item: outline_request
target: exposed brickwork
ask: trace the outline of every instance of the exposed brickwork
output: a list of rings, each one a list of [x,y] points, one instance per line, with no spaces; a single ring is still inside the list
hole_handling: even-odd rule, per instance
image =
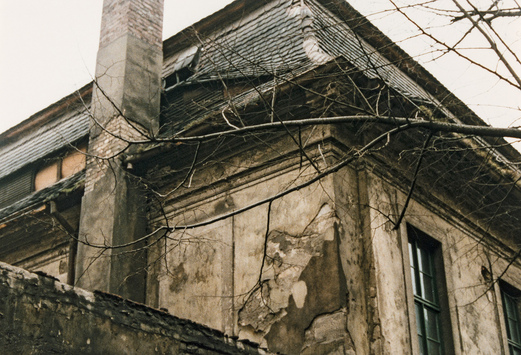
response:
[[[105,0],[103,8],[103,12],[100,41],[100,49],[121,36],[128,33],[156,47],[161,48],[162,44],[163,4],[165,0],[142,0],[138,1],[130,0]]]
[[[103,16],[96,70],[96,81],[92,101],[92,125],[89,136],[89,158],[87,162],[85,193],[82,201],[79,237],[94,244],[118,245],[128,243],[146,234],[146,227],[143,194],[126,172],[122,161],[124,152],[133,141],[144,139],[140,132],[153,133],[159,129],[160,94],[162,53],[161,49],[163,0],[104,0]],[[144,259],[139,257],[133,258],[121,256],[108,259],[94,258],[96,251],[80,242],[77,261],[79,277],[76,284],[85,288],[109,291],[140,302],[144,301],[145,276],[143,272]]]
[[[89,155],[87,159],[87,163],[85,190],[86,194],[92,191],[95,183],[104,175],[111,166],[111,162],[121,158],[121,154],[127,147],[130,142],[147,138],[140,132],[146,132],[146,130],[135,123],[130,124],[121,117],[117,117],[109,122],[102,132],[92,139],[89,144]],[[112,165],[114,167],[119,166],[119,164]]]
[[[139,140],[144,138],[140,131],[148,131],[136,123],[130,123],[120,117],[111,117],[115,112],[110,106],[109,109],[103,108],[103,101],[107,105],[116,105],[121,110],[127,110],[126,103],[116,100],[129,84],[124,72],[112,74],[121,76],[121,85],[114,85],[112,80],[106,82],[98,78],[98,85],[103,87],[103,94],[94,95],[93,101],[99,96],[99,105],[94,105],[94,114],[99,122],[103,122],[105,126],[101,131],[97,123],[93,123],[94,128],[91,132],[91,139],[89,143],[89,157],[87,161],[87,167],[85,193],[92,191],[94,184],[104,175],[121,152],[125,150],[129,141]],[[130,34],[160,50],[162,45],[162,29],[164,0],[104,0],[100,39],[100,49],[106,46],[125,34]],[[110,103],[105,102],[105,94],[110,98]],[[98,77],[105,73],[96,73]],[[120,165],[115,163],[114,168]]]
[[[106,73],[97,73],[98,85],[103,88],[103,94],[94,95],[94,114],[99,122],[106,126],[100,129],[96,122],[90,134],[89,151],[90,156],[87,160],[87,168],[85,193],[92,191],[94,184],[105,174],[111,163],[110,157],[116,158],[128,145],[128,141],[144,139],[140,131],[146,132],[147,130],[135,123],[131,124],[121,117],[111,117],[116,112],[110,105],[116,105],[119,109],[124,111],[128,109],[128,104],[115,99],[123,94],[130,81],[123,72],[116,72],[111,75],[118,75],[121,84],[114,85],[113,80],[105,81],[99,78]],[[100,39],[100,49],[106,46],[125,34],[130,34],[160,50],[162,46],[162,29],[164,0],[104,0]],[[109,104],[105,99],[105,95],[110,98]],[[103,107],[103,104],[108,105],[108,109]],[[120,60],[115,57],[114,61]]]

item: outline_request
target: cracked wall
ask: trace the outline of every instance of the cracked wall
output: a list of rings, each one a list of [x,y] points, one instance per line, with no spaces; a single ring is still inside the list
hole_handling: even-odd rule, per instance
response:
[[[156,275],[159,285],[159,306],[179,316],[195,320],[242,338],[257,342],[273,351],[286,354],[301,353],[327,353],[338,350],[343,353],[354,347],[346,328],[347,310],[347,288],[339,248],[341,241],[341,222],[335,212],[336,203],[331,178],[327,178],[315,184],[273,202],[269,211],[266,204],[209,226],[174,233],[163,246],[168,252],[163,258],[160,271]],[[170,223],[191,223],[240,208],[252,202],[275,194],[281,187],[305,179],[298,169],[273,166],[263,173],[262,178],[236,185],[228,184],[221,192],[205,200],[192,195],[184,202],[186,209],[178,208]],[[268,212],[270,216],[269,230],[267,224]]]
[[[319,351],[318,342],[312,342],[312,337],[306,337],[306,331],[318,316],[339,311],[345,307],[346,299],[345,282],[339,260],[336,226],[337,219],[329,204],[325,204],[300,234],[292,235],[273,229],[269,234],[264,266],[260,284],[255,287],[239,311],[239,326],[244,327],[251,327],[255,332],[260,333],[265,337],[270,350],[287,354],[298,353],[307,347]],[[335,330],[339,337],[319,339],[321,344],[338,343],[337,347],[342,347],[345,333],[345,319],[336,325],[340,328]],[[309,344],[304,344],[306,339]]]
[[[413,354],[419,352],[407,248],[407,222],[440,242],[447,289],[448,324],[443,325],[451,334],[448,341],[456,354],[473,353],[485,348],[490,353],[500,353],[505,346],[497,288],[481,297],[487,286],[480,277],[481,268],[491,256],[489,246],[476,248],[477,235],[470,222],[459,218],[423,196],[414,196],[401,227],[395,230],[392,221],[400,214],[406,195],[395,181],[391,181],[368,162],[361,162],[274,201],[270,207],[265,204],[207,226],[174,232],[162,246],[159,271],[148,276],[158,280],[158,305],[177,315],[203,323],[231,335],[257,342],[271,351],[287,354]],[[194,182],[197,194],[188,193],[175,201],[168,211],[170,225],[195,223],[233,211],[276,194],[287,187],[305,180],[306,169],[300,167],[296,159],[263,166],[262,171],[248,172],[251,166],[243,167],[240,156],[215,167],[210,167]],[[511,284],[520,285],[519,268],[513,268],[504,277]],[[494,274],[498,276],[506,266],[505,258],[497,257],[492,261]],[[221,185],[210,185],[213,176],[229,176],[231,170],[238,173],[238,179],[226,178]],[[261,153],[248,152],[252,158]]]

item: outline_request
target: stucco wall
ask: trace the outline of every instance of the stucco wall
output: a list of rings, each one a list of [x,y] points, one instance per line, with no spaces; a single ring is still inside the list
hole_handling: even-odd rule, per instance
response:
[[[267,233],[268,204],[263,205],[208,226],[175,232],[162,248],[166,251],[158,274],[159,286],[158,304],[175,314],[192,319],[231,334],[258,342],[271,350],[283,353],[412,354],[418,352],[418,347],[408,251],[407,224],[414,226],[439,242],[446,297],[447,324],[442,325],[448,332],[449,353],[504,353],[506,344],[502,308],[498,286],[483,279],[482,267],[492,268],[493,275],[501,275],[509,263],[500,252],[499,240],[489,236],[483,239],[475,225],[452,216],[441,206],[420,204],[416,199],[412,199],[401,227],[395,230],[393,222],[400,213],[406,197],[403,191],[364,165],[347,168],[314,184],[275,201],[271,204],[269,229]],[[284,168],[275,165],[259,178],[245,179],[244,183],[213,190],[207,198],[191,195],[176,202],[175,214],[169,214],[171,225],[190,224],[234,211],[255,201],[274,195],[283,187],[299,181],[302,172],[289,164]],[[520,266],[514,263],[501,278],[517,287],[521,286]],[[264,250],[267,254],[261,272]]]
[[[166,308],[174,314],[192,319],[241,337],[261,342],[272,350],[290,354],[306,348],[313,354],[317,342],[336,343],[336,347],[343,349],[345,321],[345,282],[338,255],[337,218],[334,211],[331,179],[325,179],[319,184],[315,184],[273,202],[270,209],[266,204],[206,227],[178,231],[170,235],[165,247],[168,251],[159,274],[159,306]],[[274,167],[270,174],[262,179],[235,187],[199,203],[187,204],[187,209],[176,209],[176,215],[170,221],[171,225],[192,223],[235,210],[279,192],[281,187],[299,180],[300,171],[293,169],[278,169]],[[332,314],[333,323],[322,320],[329,327],[333,327],[335,331],[317,335],[323,328],[317,317]],[[263,264],[265,241],[266,253]],[[321,329],[313,332],[313,327]]]
[[[149,266],[157,259],[155,273],[149,273],[149,279],[157,279],[157,306],[168,309],[172,314],[188,318],[236,336],[257,342],[275,352],[290,354],[303,352],[308,354],[338,352],[343,353],[352,348],[352,342],[346,331],[347,303],[346,281],[340,253],[340,222],[335,210],[335,193],[333,187],[333,175],[316,183],[276,200],[203,227],[175,231],[149,256]],[[299,155],[291,154],[282,159],[283,154],[296,148],[285,139],[270,143],[270,149],[246,151],[198,170],[191,180],[191,188],[178,190],[180,196],[162,206],[170,226],[190,225],[238,210],[255,202],[272,196],[288,187],[307,180],[315,171],[306,161],[301,165]],[[150,230],[164,223],[164,216],[156,215]],[[320,152],[314,143],[310,142],[315,158]],[[331,163],[332,159],[323,147],[325,161]],[[275,160],[259,169],[255,167],[271,159]],[[324,168],[324,160],[317,160],[320,168]],[[319,129],[315,138],[321,138]],[[179,183],[174,181],[171,186],[175,187]]]
[[[448,304],[443,306],[450,317],[450,323],[442,324],[445,329],[450,328],[451,335],[449,353],[462,354],[500,354],[507,353],[503,311],[498,283],[492,283],[484,277],[483,268],[491,271],[493,279],[499,277],[517,288],[521,288],[521,270],[517,261],[508,267],[509,253],[501,245],[499,237],[489,236],[484,237],[471,221],[464,223],[453,216],[448,216],[446,211],[437,210],[435,206],[424,206],[413,199],[408,207],[406,218],[398,230],[393,230],[393,225],[388,217],[396,218],[399,214],[406,198],[404,193],[384,180],[373,174],[368,174],[367,194],[369,195],[372,249],[374,254],[378,319],[381,324],[382,349],[383,353],[418,353],[418,345],[411,276],[409,265],[407,223],[419,229],[440,243],[442,268],[436,271],[445,279],[446,289],[438,290],[445,293]]]
[[[507,347],[499,287],[483,279],[483,266],[517,288],[521,287],[520,265],[516,262],[507,269],[509,252],[498,236],[487,234],[481,224],[451,209],[454,204],[448,197],[414,195],[399,229],[393,226],[405,202],[407,186],[391,177],[374,160],[366,159],[345,168],[313,184],[266,204],[202,227],[177,230],[154,246],[155,250],[149,254],[149,282],[155,280],[155,287],[148,287],[147,301],[180,316],[195,320],[232,335],[258,342],[272,351],[283,353],[408,354],[419,353],[408,248],[407,225],[412,225],[440,243],[440,271],[444,276],[445,303],[440,304],[448,314],[442,329],[447,330],[448,353],[503,353]],[[190,187],[183,186],[163,205],[162,214],[153,215],[150,231],[164,223],[167,216],[169,226],[186,226],[228,214],[252,203],[274,195],[313,176],[313,168],[297,153],[291,151],[292,143],[282,139],[270,141],[271,151],[252,148],[199,168],[190,178]],[[337,161],[349,144],[327,139],[332,132],[322,128],[308,144],[308,152],[322,168]],[[170,181],[164,192],[179,185],[179,181]]]

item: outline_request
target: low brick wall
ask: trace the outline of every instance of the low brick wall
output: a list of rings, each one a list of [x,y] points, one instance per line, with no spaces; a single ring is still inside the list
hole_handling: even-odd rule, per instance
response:
[[[265,354],[254,344],[240,341],[227,337],[220,332],[186,320],[180,319],[164,312],[108,294],[99,292],[90,292],[61,283],[48,276],[31,273],[4,263],[0,263],[0,352],[4,354],[154,354]]]

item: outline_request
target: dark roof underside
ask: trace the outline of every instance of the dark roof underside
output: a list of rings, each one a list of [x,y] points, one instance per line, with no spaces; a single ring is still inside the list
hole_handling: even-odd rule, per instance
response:
[[[60,197],[66,196],[82,188],[86,172],[82,171],[71,176],[61,180],[50,186],[34,193],[11,205],[0,210],[0,222],[1,222],[12,214],[25,209],[35,208],[45,203]]]

